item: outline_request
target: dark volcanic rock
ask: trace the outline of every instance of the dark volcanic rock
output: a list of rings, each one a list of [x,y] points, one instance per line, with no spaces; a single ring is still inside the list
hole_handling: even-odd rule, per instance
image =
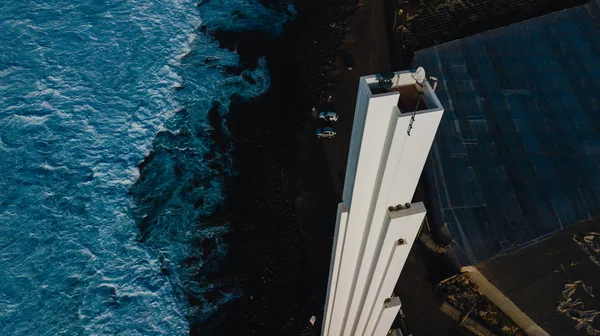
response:
[[[229,246],[228,254],[219,271],[207,275],[212,282],[231,284],[243,291],[243,295],[224,306],[210,319],[193,325],[191,335],[230,335],[241,333],[252,335],[316,335],[321,327],[307,328],[310,317],[315,314],[320,321],[325,294],[336,205],[338,197],[333,190],[327,171],[313,161],[322,161],[322,151],[307,148],[306,143],[311,144],[314,137],[310,109],[322,99],[337,80],[335,60],[339,55],[345,33],[345,19],[356,7],[356,0],[306,0],[296,2],[297,19],[287,24],[283,36],[275,38],[261,32],[239,33],[211,32],[223,47],[237,50],[245,67],[254,67],[259,57],[266,57],[271,79],[271,89],[266,95],[249,102],[234,101],[226,118],[233,145],[232,158],[237,174],[226,179],[226,206],[217,215],[231,223],[231,231],[225,238]],[[301,212],[304,219],[313,221],[324,228],[318,233],[301,231],[297,217]],[[296,201],[301,192],[312,196]],[[228,71],[241,73],[241,69],[233,68]],[[304,209],[297,209],[296,204],[302,205]]]

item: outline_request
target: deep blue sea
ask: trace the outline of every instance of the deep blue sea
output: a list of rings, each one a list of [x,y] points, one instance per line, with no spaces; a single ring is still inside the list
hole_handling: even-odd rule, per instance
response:
[[[234,31],[262,30],[279,35],[285,22],[294,16],[292,5],[280,4],[280,8],[265,7],[256,0],[206,0],[196,7],[198,0],[44,0],[17,1],[1,0],[0,5],[0,335],[182,335],[188,333],[190,320],[207,318],[218,310],[219,305],[240,295],[236,289],[225,291],[197,276],[207,261],[216,266],[228,249],[222,240],[227,224],[209,225],[206,218],[224,201],[223,179],[234,172],[228,156],[230,145],[223,150],[211,143],[208,110],[217,103],[221,114],[226,114],[232,94],[248,99],[264,93],[270,85],[265,61],[239,75],[228,74],[224,67],[240,65],[237,53],[219,48],[218,43],[199,29]],[[149,152],[153,152],[141,181],[138,166]],[[190,297],[202,305],[189,305]],[[211,291],[211,301],[203,296]]]

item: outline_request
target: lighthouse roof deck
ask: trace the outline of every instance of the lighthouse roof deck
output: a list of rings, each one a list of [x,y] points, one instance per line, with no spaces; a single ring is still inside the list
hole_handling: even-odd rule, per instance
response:
[[[391,87],[384,87],[379,83],[383,75],[378,75],[363,77],[360,79],[365,81],[368,86],[373,97],[392,94],[399,94],[398,107],[402,113],[407,113],[418,112],[443,108],[430,84],[426,81],[420,86],[413,77],[415,70],[406,71],[394,72],[394,76],[391,81],[392,83]],[[422,99],[419,98],[422,93]]]

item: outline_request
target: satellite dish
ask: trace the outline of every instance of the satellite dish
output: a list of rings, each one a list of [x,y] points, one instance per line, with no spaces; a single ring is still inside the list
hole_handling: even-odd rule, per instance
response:
[[[380,74],[379,83],[380,88],[385,89],[390,89],[393,85],[393,80],[395,76],[395,74],[391,71],[386,71]]]
[[[420,85],[422,85],[426,79],[426,75],[425,71],[423,67],[418,67],[415,72],[411,74],[412,78]]]

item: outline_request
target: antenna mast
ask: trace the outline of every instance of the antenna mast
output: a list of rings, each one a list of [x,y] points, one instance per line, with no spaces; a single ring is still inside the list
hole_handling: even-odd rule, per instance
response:
[[[408,128],[407,133],[409,136],[414,124],[415,118],[417,112],[422,98],[424,93],[424,84],[426,80],[426,75],[425,71],[423,67],[419,67],[411,76],[419,87],[418,93],[419,97],[415,108],[411,115],[411,119]]]

